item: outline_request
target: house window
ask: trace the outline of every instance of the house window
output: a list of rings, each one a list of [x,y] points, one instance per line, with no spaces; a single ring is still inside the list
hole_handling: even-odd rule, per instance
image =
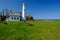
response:
[[[14,17],[14,20],[16,20],[16,17]]]
[[[13,20],[13,17],[10,18]]]
[[[17,21],[19,19],[17,16]]]

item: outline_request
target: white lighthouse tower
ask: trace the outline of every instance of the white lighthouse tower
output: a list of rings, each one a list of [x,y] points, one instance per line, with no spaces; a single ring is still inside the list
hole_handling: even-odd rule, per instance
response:
[[[23,1],[22,6],[22,20],[25,20],[25,5]]]

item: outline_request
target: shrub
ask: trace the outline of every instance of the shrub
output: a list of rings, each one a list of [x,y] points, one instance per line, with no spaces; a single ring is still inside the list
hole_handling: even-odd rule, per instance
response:
[[[6,20],[6,16],[0,16],[1,20],[0,21],[5,21]]]
[[[29,21],[27,21],[27,26],[33,26],[33,24]]]

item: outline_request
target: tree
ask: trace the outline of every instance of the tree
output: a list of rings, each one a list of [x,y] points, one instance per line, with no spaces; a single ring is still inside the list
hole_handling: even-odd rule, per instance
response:
[[[6,16],[0,16],[0,20],[1,19],[0,21],[4,21],[6,20]]]
[[[33,20],[33,16],[26,16],[26,20]]]

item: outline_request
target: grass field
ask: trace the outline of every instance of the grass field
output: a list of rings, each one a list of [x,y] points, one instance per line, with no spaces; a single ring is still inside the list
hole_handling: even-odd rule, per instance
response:
[[[38,21],[29,21],[34,25],[32,26],[28,26],[27,27],[26,22],[21,21],[19,22],[7,22],[7,24],[4,24],[4,21],[2,24],[0,21],[0,40],[60,40],[60,20],[42,20]]]

